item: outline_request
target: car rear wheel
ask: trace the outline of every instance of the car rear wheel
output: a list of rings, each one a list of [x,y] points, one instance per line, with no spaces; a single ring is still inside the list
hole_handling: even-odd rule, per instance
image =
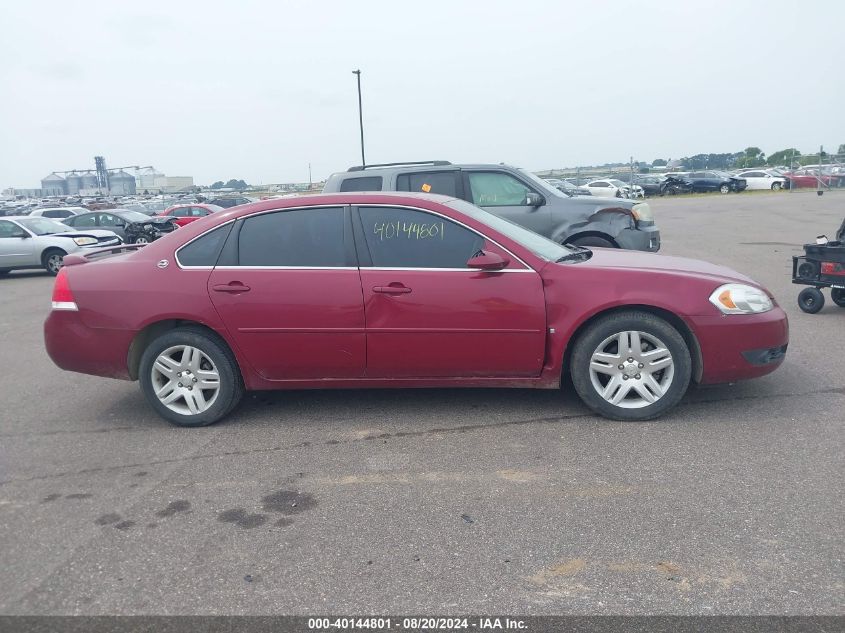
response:
[[[200,329],[187,327],[172,330],[156,339],[147,347],[142,356],[139,369],[139,377],[143,393],[150,404],[162,417],[177,426],[196,427],[213,424],[229,413],[239,402],[243,394],[243,384],[234,356],[222,340]]]
[[[601,415],[612,419],[636,421],[656,418],[673,408],[686,393],[691,378],[691,359],[689,349],[683,337],[670,323],[650,313],[631,311],[613,314],[596,320],[578,339],[573,349],[570,370],[574,387],[586,405]]]
[[[728,194],[731,190],[729,185],[725,184],[723,184],[722,186],[721,184],[719,191],[723,194]]]
[[[577,238],[567,243],[574,245],[588,247],[592,246],[594,247],[615,248],[615,245],[610,241],[601,237],[591,236],[587,236],[583,237]]]
[[[845,289],[837,288],[833,288],[831,291],[831,299],[837,306],[845,308]]]
[[[820,290],[811,286],[801,291],[798,296],[798,304],[800,309],[806,313],[810,314],[814,314],[818,312],[823,308],[825,300],[824,296]]]
[[[781,183],[777,182],[774,182],[771,187],[772,191],[777,191],[781,190],[782,186]]]
[[[56,249],[49,249],[42,254],[42,265],[49,274],[57,275],[63,264],[63,257],[67,254],[63,250],[55,248]]]

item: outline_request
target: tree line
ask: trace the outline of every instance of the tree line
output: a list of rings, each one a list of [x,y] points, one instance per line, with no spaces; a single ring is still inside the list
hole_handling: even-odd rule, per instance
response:
[[[772,153],[767,156],[759,147],[751,146],[742,151],[730,153],[720,153],[698,154],[679,159],[685,168],[694,170],[705,169],[734,169],[784,165],[790,167],[814,164],[831,159],[831,155],[825,152],[804,155],[795,148],[787,148]],[[651,167],[666,167],[671,160],[657,159],[651,163]],[[845,156],[845,144],[840,144],[836,153],[841,161]]]

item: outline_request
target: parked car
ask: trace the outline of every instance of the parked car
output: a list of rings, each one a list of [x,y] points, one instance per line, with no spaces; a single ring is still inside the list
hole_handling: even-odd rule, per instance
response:
[[[594,196],[625,198],[630,197],[630,187],[624,182],[614,179],[601,179],[588,182],[585,186]]]
[[[569,196],[528,171],[507,165],[474,164],[470,165],[455,165],[445,161],[422,162],[356,167],[330,176],[324,188],[324,193],[362,191],[400,191],[434,193],[463,199],[558,242],[586,246],[616,247],[637,250],[657,251],[660,247],[660,235],[649,204],[626,200],[583,196]]]
[[[747,184],[743,178],[731,175],[725,172],[712,170],[710,171],[696,171],[685,174],[685,178],[691,185],[693,192],[713,192],[717,191],[723,194],[742,191],[746,188]]]
[[[743,170],[736,175],[746,180],[748,190],[769,190],[778,191],[783,188],[788,188],[789,182],[785,177],[778,175],[767,169],[756,169],[752,170]]]
[[[81,207],[49,207],[45,208],[37,208],[31,211],[27,215],[30,217],[42,217],[60,220],[71,217],[77,214],[87,212],[88,209]]]
[[[663,178],[660,184],[660,195],[679,195],[693,192],[692,183],[680,174],[670,174]]]
[[[546,182],[567,194],[573,196],[577,195],[588,196],[593,195],[588,188],[576,186],[565,180],[550,178],[545,178]]]
[[[124,209],[116,209],[107,211],[86,212],[66,219],[62,222],[73,228],[82,230],[93,229],[102,229],[112,231],[120,237],[124,242],[132,244],[144,244],[149,243],[178,228],[174,218],[168,217],[151,217],[137,212]]]
[[[839,186],[840,180],[838,176],[831,173],[825,173],[817,169],[802,168],[791,172],[788,172],[783,176],[788,179],[791,187],[798,188],[809,188]]]
[[[559,388],[566,372],[586,405],[605,417],[624,420],[652,420],[678,404],[690,383],[727,382],[769,374],[782,363],[788,342],[787,317],[765,288],[733,270],[696,260],[625,251],[564,246],[459,199],[421,194],[347,193],[261,202],[206,217],[142,249],[98,255],[94,264],[84,255],[69,255],[54,285],[52,308],[44,327],[46,350],[57,366],[70,371],[139,381],[147,401],[158,414],[178,426],[204,426],[225,417],[237,404],[245,390],[341,387],[446,387],[450,386]]]
[[[224,209],[219,206],[211,204],[194,203],[192,204],[181,204],[172,206],[157,215],[160,217],[171,217],[177,225],[184,226],[200,218]]]
[[[661,194],[661,188],[660,186],[664,179],[659,176],[656,176],[640,174],[636,174],[633,179],[633,183],[641,188],[644,196],[653,196]]]
[[[232,207],[250,203],[255,201],[253,199],[242,196],[223,196],[212,199],[208,203],[223,208],[232,208]]]
[[[121,239],[112,231],[98,230],[77,231],[55,220],[40,217],[14,216],[0,218],[0,275],[4,275],[13,270],[43,268],[53,275],[57,274],[62,265],[65,255],[95,248],[121,245]]]

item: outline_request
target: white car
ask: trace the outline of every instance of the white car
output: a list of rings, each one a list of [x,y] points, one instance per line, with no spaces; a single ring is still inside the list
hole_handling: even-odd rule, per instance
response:
[[[10,270],[43,268],[55,276],[63,264],[63,259],[66,254],[104,247],[118,246],[123,242],[114,232],[105,230],[75,230],[57,221],[41,217],[22,216],[0,218],[0,276],[5,276]]]
[[[743,170],[736,175],[746,180],[748,190],[770,190],[777,191],[788,186],[786,178],[780,176],[779,173],[772,170],[757,169],[755,170]]]
[[[60,220],[82,213],[88,212],[88,209],[83,207],[68,206],[66,207],[53,207],[39,208],[35,209],[28,214],[31,217],[42,217]]]
[[[610,197],[625,198],[632,197],[632,192],[630,186],[622,181],[615,179],[602,179],[589,182],[584,186],[590,191],[591,195],[601,197]],[[643,191],[641,187],[634,185],[639,191],[641,198]]]

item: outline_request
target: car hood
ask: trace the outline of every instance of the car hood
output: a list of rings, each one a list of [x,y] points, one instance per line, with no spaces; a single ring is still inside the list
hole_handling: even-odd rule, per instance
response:
[[[714,264],[705,261],[687,258],[662,255],[644,252],[615,249],[594,248],[592,252],[592,257],[583,265],[600,268],[616,268],[631,270],[653,271],[684,276],[707,277],[719,283],[744,283],[763,287],[752,279],[727,267]]]
[[[567,199],[567,203],[585,207],[592,207],[600,209],[605,208],[619,208],[630,209],[639,202],[628,199],[609,197],[602,197],[590,195],[591,196],[575,196]]]
[[[104,238],[105,237],[117,237],[114,232],[107,230],[89,230],[57,233],[39,236],[38,237],[47,239],[56,238],[66,238],[70,239],[82,237]]]

